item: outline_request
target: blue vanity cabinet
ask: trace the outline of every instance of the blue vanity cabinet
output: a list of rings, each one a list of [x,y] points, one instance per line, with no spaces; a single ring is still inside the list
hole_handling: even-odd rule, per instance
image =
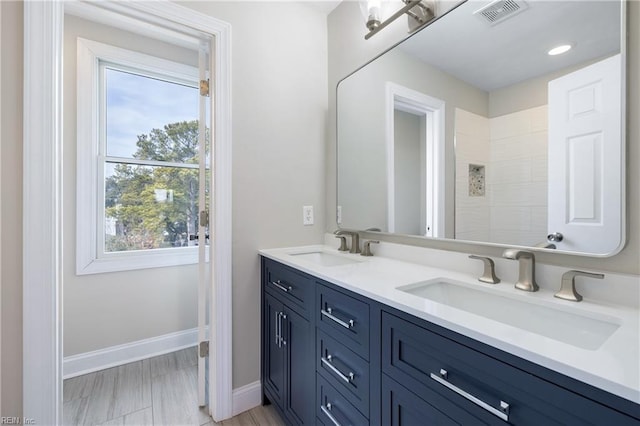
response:
[[[380,425],[379,406],[380,373],[379,354],[379,305],[373,301],[329,283],[319,282],[316,287],[316,358],[315,362],[317,374],[316,411],[318,423],[327,425],[344,424],[358,425],[367,424]]]
[[[392,425],[397,426],[432,425],[573,425],[640,426],[640,405],[407,313],[263,257],[262,264],[262,382],[264,396],[275,405],[288,425]]]
[[[313,403],[315,399],[315,372],[314,363],[315,329],[310,313],[314,295],[312,278],[278,263],[262,259],[262,288],[262,379],[264,396],[275,405],[283,418],[289,425],[309,425],[315,423],[315,413]]]
[[[549,380],[562,375],[546,370],[551,374],[544,378],[538,376],[527,370],[530,366],[527,361],[514,357],[428,322],[389,308],[382,313],[382,359],[383,383],[383,423],[402,424],[402,418],[412,418],[407,407],[412,406],[414,418],[418,413],[444,416],[443,425],[452,420],[461,424],[568,425],[640,425],[640,420],[633,417],[634,404],[630,403],[628,415],[602,404],[602,399],[594,400]],[[637,405],[636,414],[640,416]]]

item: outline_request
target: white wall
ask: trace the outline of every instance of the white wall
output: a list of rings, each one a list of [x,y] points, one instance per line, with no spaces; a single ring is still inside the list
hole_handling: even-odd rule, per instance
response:
[[[422,178],[422,157],[420,153],[424,151],[421,133],[422,125],[420,116],[399,110],[394,110],[394,170],[395,228],[395,232],[414,235],[424,232],[421,227],[421,214],[426,212],[422,205],[424,199],[421,182]]]
[[[22,59],[23,45],[23,18],[22,5],[17,2],[0,2],[1,14],[1,42],[0,51],[2,66],[0,85],[1,119],[2,125],[0,137],[0,156],[2,163],[0,169],[1,217],[0,228],[2,248],[0,262],[1,290],[1,346],[2,352],[0,369],[2,370],[0,393],[3,416],[20,416],[22,412],[22,278],[22,158],[22,134],[23,118],[22,109],[23,75]]]
[[[327,39],[326,16],[310,4],[302,2],[179,2],[184,5],[232,24],[233,186],[233,388],[257,381],[260,371],[260,275],[258,249],[262,248],[320,243],[325,229],[324,205],[325,201],[324,160],[327,108]],[[315,205],[315,226],[302,226],[302,205]]]

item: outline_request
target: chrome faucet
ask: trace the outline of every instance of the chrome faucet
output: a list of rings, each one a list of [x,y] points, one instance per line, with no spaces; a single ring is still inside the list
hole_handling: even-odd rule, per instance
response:
[[[575,270],[571,270],[562,274],[561,288],[554,296],[562,299],[577,302],[581,301],[584,298],[576,291],[575,284],[575,280],[576,276],[582,276],[600,279],[604,279],[604,274],[598,273],[593,273]]]
[[[358,231],[352,231],[343,229],[339,229],[334,232],[334,235],[338,236],[347,235],[351,236],[351,244],[350,248],[349,253],[360,253],[359,235]]]
[[[533,292],[538,291],[539,287],[535,280],[535,258],[532,252],[514,249],[508,249],[504,251],[502,256],[505,258],[519,261],[519,278],[515,285],[516,288],[525,291]]]

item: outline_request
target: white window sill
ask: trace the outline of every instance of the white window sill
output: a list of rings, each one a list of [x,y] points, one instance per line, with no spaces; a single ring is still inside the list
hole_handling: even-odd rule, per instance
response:
[[[164,249],[130,252],[112,253],[100,258],[92,259],[88,257],[76,264],[76,275],[84,275],[143,269],[178,266],[194,264],[198,264],[198,247],[187,247],[189,248]],[[204,257],[208,258],[208,254]]]

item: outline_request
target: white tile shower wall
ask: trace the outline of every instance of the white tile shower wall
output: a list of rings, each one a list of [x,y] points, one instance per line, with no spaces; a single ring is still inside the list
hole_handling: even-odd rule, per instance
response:
[[[490,241],[518,245],[533,245],[546,241],[547,210],[547,105],[488,119],[490,131],[490,159],[487,175],[487,187],[490,209]]]
[[[483,196],[469,196],[469,163],[487,167],[490,161],[490,145],[489,120],[485,117],[460,109],[456,109],[455,120],[456,166],[456,179],[455,238],[460,240],[477,241],[488,241],[490,234],[489,224],[490,220],[490,213],[489,198],[486,189]]]

